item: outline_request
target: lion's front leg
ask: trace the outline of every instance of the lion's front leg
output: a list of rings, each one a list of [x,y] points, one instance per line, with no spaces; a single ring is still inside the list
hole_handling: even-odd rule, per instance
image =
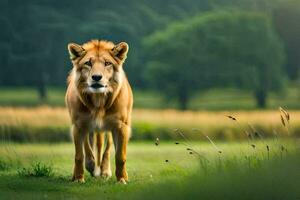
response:
[[[75,163],[73,175],[72,181],[76,181],[81,183],[84,182],[84,158],[83,145],[84,139],[87,133],[83,130],[81,130],[75,125],[74,124],[72,131],[74,140],[75,148]]]
[[[128,175],[126,169],[126,160],[127,146],[129,138],[130,132],[130,128],[128,125],[124,124],[122,124],[121,128],[117,128],[113,130],[113,137],[116,151],[115,156],[116,171],[115,173],[118,181],[125,184],[128,180]]]
[[[111,174],[110,157],[110,153],[113,141],[112,136],[110,132],[108,132],[106,136],[107,136],[107,139],[105,151],[104,151],[101,164],[101,176],[107,178],[111,177],[112,173]]]
[[[99,176],[100,172],[98,168],[97,168],[95,164],[94,149],[94,134],[95,133],[91,132],[90,133],[86,135],[84,142],[85,158],[85,167],[89,172],[91,175],[92,176]]]

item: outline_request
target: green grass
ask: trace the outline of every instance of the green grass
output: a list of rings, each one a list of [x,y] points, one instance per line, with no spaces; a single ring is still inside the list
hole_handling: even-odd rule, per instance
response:
[[[37,163],[33,163],[31,167],[27,168],[23,167],[22,169],[18,170],[18,174],[21,176],[30,177],[49,177],[53,175],[53,169],[51,165],[47,165],[40,162],[35,162]]]
[[[61,88],[48,88],[47,91],[48,96],[46,101],[42,101],[40,100],[36,89],[32,88],[20,87],[22,88],[13,88],[9,87],[7,88],[0,88],[0,105],[3,106],[35,106],[39,105],[46,104],[53,106],[64,106],[64,99],[65,89]]]
[[[228,89],[213,89],[196,94],[189,102],[189,109],[198,110],[237,110],[241,109],[246,110],[251,110],[256,109],[256,104],[251,91],[245,91],[227,88]],[[1,87],[0,90],[0,106],[34,106],[46,104],[52,106],[64,106],[64,100],[65,88],[57,88],[49,87],[47,91],[48,97],[46,101],[40,101],[37,92],[34,88],[17,88],[11,87],[5,88]],[[165,100],[162,94],[158,93],[159,92],[134,90],[134,108],[141,108],[157,109],[168,108],[178,108],[178,105],[176,101],[171,99]],[[295,84],[287,89],[284,93],[269,93],[268,104],[267,109],[277,109],[280,105],[291,109],[300,109],[299,99],[300,101],[300,90]]]
[[[204,197],[201,199],[252,199],[267,199],[272,196],[280,198],[285,193],[287,198],[280,199],[296,199],[297,195],[295,188],[299,188],[299,159],[299,142],[294,140],[267,140],[265,141],[254,141],[256,148],[251,147],[247,142],[239,143],[216,143],[217,147],[222,153],[218,153],[216,148],[209,143],[186,143],[182,141],[177,145],[172,142],[162,142],[157,146],[152,143],[129,143],[127,165],[130,181],[128,185],[121,185],[117,183],[114,177],[109,180],[91,177],[86,173],[86,183],[82,184],[71,182],[74,154],[74,147],[71,143],[57,144],[28,144],[0,143],[0,166],[5,166],[0,168],[0,193],[1,199],[125,199],[199,199],[196,197]],[[191,148],[201,154],[201,160],[196,153],[191,154],[185,148]],[[18,173],[23,168],[30,171],[30,176]],[[270,149],[269,159],[266,148],[266,144]],[[281,144],[289,151],[281,151]],[[52,175],[47,175],[50,170]]]

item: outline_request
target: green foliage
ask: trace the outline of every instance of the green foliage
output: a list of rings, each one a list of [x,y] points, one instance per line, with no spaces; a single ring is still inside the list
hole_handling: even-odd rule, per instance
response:
[[[285,1],[281,0],[206,0],[202,1],[186,0],[177,0],[170,2],[158,0],[149,1],[145,0],[128,0],[125,4],[119,0],[113,2],[91,0],[88,4],[82,6],[82,2],[78,0],[56,1],[52,2],[35,0],[26,1],[14,0],[0,2],[0,24],[2,28],[0,40],[1,44],[0,51],[1,66],[0,81],[0,86],[33,86],[38,92],[38,97],[47,99],[46,89],[47,85],[63,87],[66,77],[71,66],[66,49],[68,42],[75,42],[82,43],[92,38],[108,39],[117,42],[124,40],[130,44],[130,52],[125,66],[127,74],[134,88],[142,89],[152,87],[153,81],[146,83],[144,75],[148,76],[148,71],[144,73],[145,63],[149,65],[165,66],[165,62],[160,59],[160,63],[149,58],[148,53],[144,51],[142,42],[144,38],[159,30],[166,28],[170,23],[184,21],[188,24],[194,17],[208,11],[212,12],[222,9],[264,13],[275,21],[276,29],[283,39],[287,56],[287,64],[285,69],[288,73],[290,78],[294,79],[298,77],[299,62],[298,64],[299,44],[298,38],[299,4],[296,0]],[[215,73],[203,73],[200,77],[203,83],[196,85],[202,89],[215,85],[228,84],[245,88],[250,85],[257,86],[265,77],[255,77],[254,74],[260,74],[260,70],[249,67],[249,63],[231,63],[225,57],[237,53],[241,56],[241,52],[249,53],[247,47],[260,46],[265,45],[272,48],[264,39],[244,41],[235,44],[234,49],[222,49],[222,45],[228,45],[231,41],[226,38],[233,33],[231,28],[218,30],[218,22],[213,22],[209,27],[215,31],[215,38],[209,38],[200,45],[211,45],[209,50],[204,46],[200,46],[205,52],[193,52],[193,45],[205,38],[199,38],[187,40],[190,47],[190,52],[194,53],[193,57],[185,57],[181,62],[185,63],[190,59],[202,62],[207,65],[202,71],[210,71],[210,68],[215,68]],[[261,23],[254,23],[244,20],[245,24],[239,24],[243,28],[239,34],[244,34],[244,38],[248,37],[247,27],[251,31],[264,30],[266,20],[262,18]],[[256,53],[261,53],[261,57],[269,57],[269,65],[277,64],[281,56],[277,57],[277,52],[265,53],[266,47]],[[233,78],[231,64],[243,69],[243,74],[253,74],[252,78]],[[250,55],[245,55],[242,60],[258,65],[264,65]],[[256,91],[257,99],[266,99],[266,88],[261,91]],[[191,97],[189,93],[175,96],[184,102]],[[166,86],[169,93],[167,99],[173,98],[174,86]],[[172,78],[182,85],[186,84],[186,80],[178,80],[178,75]],[[239,20],[231,19],[227,24],[229,28]],[[173,56],[182,57],[182,52],[172,51]],[[231,80],[224,83],[216,80],[226,77]],[[185,45],[178,36],[176,46]],[[266,87],[273,86],[273,81],[266,80]],[[271,35],[269,31],[255,33]],[[157,77],[164,77],[164,72],[160,72]],[[204,56],[210,52],[214,52],[209,57]],[[228,67],[217,68],[221,64]],[[223,55],[219,60],[213,59]],[[192,75],[198,74],[197,69]],[[171,74],[177,73],[171,70]],[[183,29],[178,27],[173,29]],[[280,80],[278,85],[282,85]]]
[[[23,168],[19,170],[18,171],[19,176],[32,177],[49,177],[54,175],[52,166],[44,164],[40,162],[37,162],[33,164],[32,165],[30,168]]]
[[[7,161],[3,159],[0,159],[0,171],[5,171],[9,169],[11,167],[11,163],[10,163]]]
[[[163,27],[171,21],[178,19],[183,19],[208,8],[208,1],[196,2],[192,0],[182,1],[178,0],[171,6],[167,3],[163,3],[159,0],[155,0],[150,2],[146,0],[128,0],[125,6],[123,1],[119,0],[113,2],[109,2],[102,0],[92,0],[87,4],[83,5],[83,1],[76,0],[54,1],[54,2],[35,0],[28,1],[13,0],[11,1],[0,1],[0,23],[2,30],[0,39],[1,43],[0,52],[1,63],[0,85],[34,86],[39,87],[46,84],[64,86],[67,74],[71,67],[67,52],[67,44],[70,42],[82,43],[95,38],[111,40],[115,42],[126,41],[130,44],[130,50],[128,58],[126,62],[126,70],[132,83],[137,87],[143,87],[143,79],[140,75],[142,70],[143,54],[140,42],[142,37],[150,33],[155,29]]]
[[[291,79],[295,80],[299,77],[300,59],[299,60],[300,50],[300,36],[299,38],[300,32],[300,26],[299,22],[300,16],[300,2],[297,0],[281,0],[278,4],[274,10],[273,14],[274,22],[276,29],[284,42],[287,55],[287,61],[285,69]]]
[[[298,167],[300,163],[299,157],[293,155],[282,162],[274,161],[266,165],[263,161],[259,166],[249,170],[249,168],[243,165],[241,161],[232,159],[227,161],[221,161],[228,166],[227,169],[219,171],[214,169],[208,168],[214,172],[204,176],[201,172],[188,177],[180,182],[174,181],[166,181],[166,182],[152,187],[148,187],[140,191],[134,199],[217,199],[233,200],[246,199],[263,199],[288,199],[295,200],[299,198],[300,194],[298,187],[300,183],[300,177],[298,171]]]
[[[69,125],[63,126],[64,127],[53,125],[37,127],[31,127],[20,124],[18,125],[1,125],[0,132],[0,134],[1,140],[5,141],[26,142],[49,142],[53,143],[57,142],[70,141],[71,139],[70,133],[70,129]]]
[[[227,11],[219,11],[209,12],[184,21],[175,23],[168,26],[165,30],[157,32],[145,39],[144,43],[148,53],[153,61],[148,63],[146,73],[150,82],[160,91],[170,97],[176,97],[179,101],[183,109],[186,108],[187,100],[198,90],[204,90],[213,87],[218,87],[235,86],[259,92],[264,95],[270,90],[277,90],[282,87],[285,76],[282,72],[282,68],[284,59],[284,53],[282,44],[272,26],[271,20],[265,15],[255,12],[244,12],[236,10],[231,10]]]

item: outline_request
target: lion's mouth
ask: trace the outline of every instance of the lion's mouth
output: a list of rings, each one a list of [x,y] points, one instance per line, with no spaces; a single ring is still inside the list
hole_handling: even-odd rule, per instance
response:
[[[97,89],[104,87],[105,87],[105,86],[99,83],[93,83],[91,86],[92,88]]]

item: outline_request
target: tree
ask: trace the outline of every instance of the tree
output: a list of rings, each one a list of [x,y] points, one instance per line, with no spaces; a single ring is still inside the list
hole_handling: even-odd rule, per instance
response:
[[[286,70],[289,77],[293,80],[299,78],[300,60],[300,22],[299,24],[300,16],[300,1],[296,0],[284,0],[279,3],[277,7],[274,11],[274,20],[275,26],[280,35],[285,43],[286,53],[287,51],[287,57]]]
[[[162,31],[156,32],[145,39],[144,44],[146,50],[149,56],[149,62],[146,69],[145,75],[151,83],[155,83],[155,88],[159,90],[168,97],[176,97],[180,104],[180,108],[185,109],[190,98],[196,91],[203,90],[214,87],[218,87],[235,86],[253,91],[259,107],[266,107],[267,91],[280,89],[283,85],[285,77],[282,68],[284,57],[284,53],[282,45],[272,26],[271,20],[266,16],[260,13],[230,10],[228,11],[221,11],[209,12],[184,21],[172,24]]]
[[[44,84],[61,87],[65,85],[65,81],[67,74],[70,69],[70,63],[66,49],[66,45],[70,42],[75,42],[82,43],[93,38],[97,38],[111,40],[117,42],[124,40],[129,43],[130,49],[126,65],[126,72],[130,81],[135,88],[143,89],[147,87],[142,75],[145,68],[142,67],[148,58],[148,55],[144,53],[141,42],[143,38],[157,30],[164,28],[171,23],[175,21],[188,19],[198,14],[211,10],[229,8],[233,7],[239,9],[250,11],[258,10],[263,12],[270,13],[277,1],[284,1],[282,0],[203,0],[199,1],[191,0],[169,0],[165,1],[157,0],[127,0],[125,6],[122,0],[109,1],[101,0],[91,0],[88,4],[83,7],[81,0],[31,0],[27,1],[17,0],[0,0],[0,24],[2,28],[0,34],[0,59],[1,65],[0,86],[32,86],[38,88],[41,98],[45,90]]]
[[[150,33],[154,30],[164,26],[174,19],[182,19],[200,11],[205,10],[209,8],[209,0],[205,0],[198,2],[191,0],[182,1],[178,0],[173,1],[171,7],[168,1],[162,4],[160,0],[146,1],[148,0],[128,0],[125,6],[123,0],[117,0],[113,2],[102,0],[90,0],[88,5],[82,6],[82,1],[76,0],[55,0],[51,1],[45,0],[32,0],[28,1],[16,0],[2,0],[0,3],[0,24],[2,28],[0,40],[1,44],[0,51],[1,70],[0,79],[0,86],[32,86],[38,89],[40,96],[43,97],[45,93],[45,85],[60,86],[64,86],[67,74],[70,69],[71,64],[68,58],[66,47],[69,42],[75,42],[82,43],[92,39],[104,39],[111,40],[115,42],[125,41],[129,43],[130,47],[130,54],[127,59],[126,70],[131,83],[137,88],[143,87],[143,80],[141,76],[142,68],[139,66],[143,63],[143,53],[141,50],[141,40],[143,36]],[[49,77],[47,82],[45,77]]]

